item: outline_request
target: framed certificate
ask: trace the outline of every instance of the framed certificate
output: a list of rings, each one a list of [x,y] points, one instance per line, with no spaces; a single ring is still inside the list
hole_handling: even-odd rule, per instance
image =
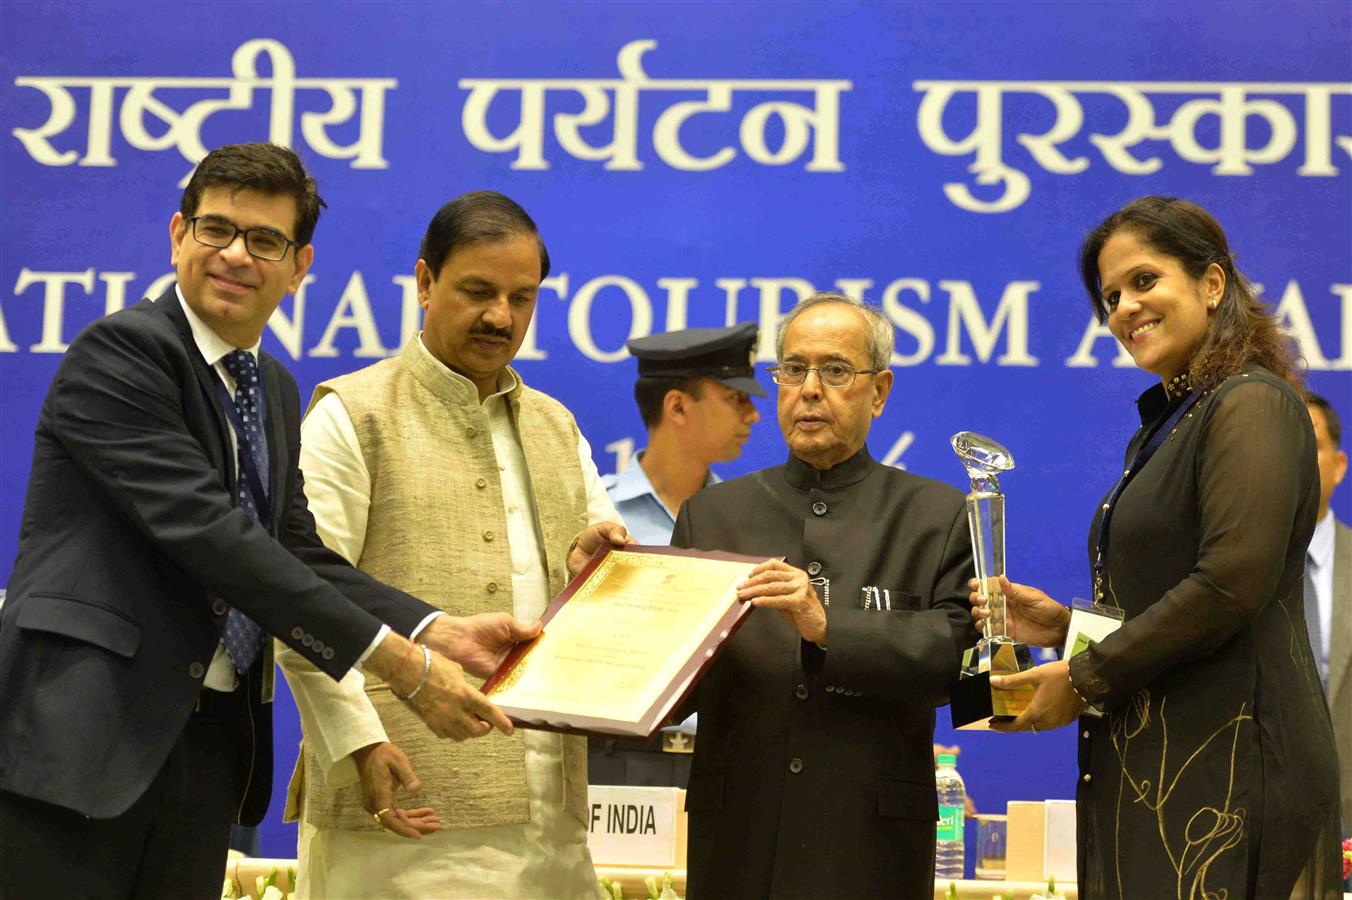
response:
[[[666,547],[631,546],[600,552],[550,604],[543,616],[544,631],[533,641],[515,647],[482,690],[519,727],[603,735],[651,738],[687,695],[753,607],[738,600],[736,588],[764,558]]]

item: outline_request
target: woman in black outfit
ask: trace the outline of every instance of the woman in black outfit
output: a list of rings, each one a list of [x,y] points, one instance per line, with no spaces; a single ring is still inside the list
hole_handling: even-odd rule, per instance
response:
[[[1035,684],[1032,702],[1009,729],[1042,731],[1079,721],[1078,837],[1080,898],[1340,898],[1338,775],[1332,727],[1303,621],[1303,566],[1319,502],[1315,442],[1289,346],[1234,264],[1224,233],[1210,214],[1184,199],[1146,197],[1126,205],[1086,236],[1080,255],[1082,277],[1095,312],[1141,367],[1162,380],[1137,400],[1142,425],[1126,450],[1123,481],[1100,503],[1089,534],[1096,603],[1123,611],[1119,630],[1069,658],[1003,679],[1005,687]],[[1042,646],[1062,645],[1070,611],[1034,588],[1006,583],[1011,636]],[[1083,714],[1089,704],[1105,710],[1101,719]],[[974,592],[974,619],[987,617]]]

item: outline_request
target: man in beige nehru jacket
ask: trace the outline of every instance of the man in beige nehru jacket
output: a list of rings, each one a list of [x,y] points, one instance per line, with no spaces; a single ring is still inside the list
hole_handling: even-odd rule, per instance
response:
[[[415,273],[425,328],[398,356],[320,385],[302,430],[301,462],[318,529],[326,544],[361,568],[453,614],[505,610],[529,623],[603,543],[627,540],[572,415],[557,401],[526,386],[509,364],[523,341],[549,261],[535,224],[520,206],[500,194],[479,191],[455,199],[438,210],[424,237]],[[527,730],[459,745],[438,739],[391,697],[383,681],[351,677],[335,685],[294,652],[278,654],[301,711],[304,741],[287,811],[299,815],[299,894],[310,897],[594,897],[595,882],[584,825],[587,793],[586,739]]]

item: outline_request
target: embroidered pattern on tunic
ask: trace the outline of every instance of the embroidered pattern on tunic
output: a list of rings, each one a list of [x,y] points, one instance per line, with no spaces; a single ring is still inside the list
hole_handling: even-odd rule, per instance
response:
[[[1156,781],[1133,775],[1127,759],[1132,739],[1152,729],[1152,699],[1149,689],[1141,689],[1131,698],[1122,711],[1110,711],[1110,736],[1121,767],[1114,826],[1114,850],[1118,897],[1126,897],[1122,878],[1121,836],[1123,795],[1130,784],[1131,803],[1140,804],[1154,812],[1160,841],[1176,874],[1176,897],[1181,900],[1200,897],[1206,900],[1226,900],[1228,889],[1211,890],[1207,885],[1208,869],[1221,855],[1244,842],[1248,832],[1248,810],[1232,806],[1235,772],[1242,724],[1253,720],[1245,704],[1193,749],[1172,776],[1168,771],[1168,727],[1164,708],[1168,698],[1160,699],[1158,717],[1161,738]],[[1191,764],[1214,743],[1228,736],[1230,741],[1228,775],[1216,804],[1199,807],[1190,812],[1183,828],[1181,846],[1169,838],[1169,825],[1180,822],[1169,806],[1174,789]]]

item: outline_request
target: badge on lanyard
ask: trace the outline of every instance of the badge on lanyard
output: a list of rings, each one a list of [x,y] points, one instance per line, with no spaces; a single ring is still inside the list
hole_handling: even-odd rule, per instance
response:
[[[1062,649],[1062,658],[1067,660],[1110,635],[1120,627],[1124,619],[1124,610],[1110,606],[1093,604],[1079,598],[1072,601],[1071,613],[1066,640]],[[1104,712],[1100,706],[1086,706],[1082,714],[1100,718]]]
[[[1151,435],[1132,460],[1127,469],[1107,497],[1100,520],[1095,562],[1093,568],[1093,603],[1076,598],[1072,603],[1070,620],[1061,658],[1068,659],[1105,638],[1121,627],[1125,615],[1122,609],[1106,603],[1107,567],[1110,527],[1115,506],[1126,488],[1202,396],[1194,390]],[[1101,707],[1087,706],[1083,714],[1098,717],[1104,715]]]

